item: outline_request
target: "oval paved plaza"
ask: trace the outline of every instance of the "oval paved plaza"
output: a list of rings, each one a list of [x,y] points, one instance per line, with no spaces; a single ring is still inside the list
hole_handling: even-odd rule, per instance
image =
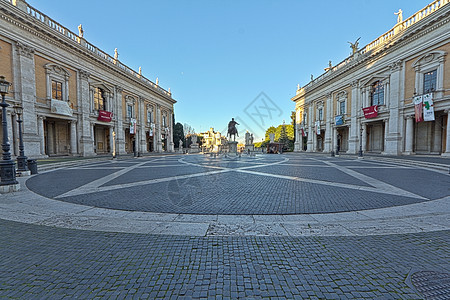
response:
[[[450,195],[450,176],[442,176],[433,171],[405,165],[397,165],[367,160],[333,158],[324,156],[264,155],[253,157],[232,158],[197,155],[171,156],[153,158],[96,162],[81,166],[55,170],[34,177],[27,181],[27,188],[43,196],[73,203],[112,209],[164,213],[254,215],[330,213],[355,211],[405,205],[443,198]]]

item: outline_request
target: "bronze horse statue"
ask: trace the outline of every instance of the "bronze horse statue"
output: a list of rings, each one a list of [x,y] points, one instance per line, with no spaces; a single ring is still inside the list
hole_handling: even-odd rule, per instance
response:
[[[233,120],[235,119],[233,117],[232,119],[228,124],[228,129],[227,138],[229,135],[230,141],[233,134],[233,141],[235,141],[236,134],[239,138],[238,132],[235,126],[240,124]]]

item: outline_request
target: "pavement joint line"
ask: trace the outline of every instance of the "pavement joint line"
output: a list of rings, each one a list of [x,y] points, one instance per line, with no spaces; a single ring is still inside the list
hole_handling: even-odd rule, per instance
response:
[[[251,174],[255,175],[264,176],[297,181],[314,184],[317,184],[342,188],[346,188],[356,190],[372,192],[384,194],[394,195],[398,195],[401,190],[401,194],[406,197],[428,200],[428,199],[418,195],[399,189],[395,191],[388,190],[383,188],[362,186],[349,184],[339,183],[328,181],[317,180],[285,175],[273,174],[261,172],[240,169],[236,169],[232,171]]]
[[[402,195],[408,197],[429,200],[426,198],[418,195],[404,190],[396,187],[389,184],[355,171],[343,166],[340,166],[330,162],[326,161],[325,164],[332,166],[341,171],[372,186],[377,189],[392,193],[392,194],[397,195],[395,194]]]

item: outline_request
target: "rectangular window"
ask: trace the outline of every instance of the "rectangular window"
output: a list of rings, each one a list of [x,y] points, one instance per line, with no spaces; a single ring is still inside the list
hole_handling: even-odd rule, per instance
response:
[[[323,108],[320,108],[318,111],[319,117],[319,121],[322,121],[323,119]]]
[[[62,84],[61,82],[53,81],[52,79],[52,99],[61,100],[63,99],[62,92]]]
[[[437,70],[433,70],[424,74],[424,81],[423,92],[425,93],[429,93],[435,91],[436,89]]]
[[[105,110],[104,92],[103,90],[99,88],[95,88],[94,95],[94,110]]]
[[[133,106],[131,105],[127,105],[127,117],[131,119],[133,116]]]
[[[372,105],[383,105],[384,103],[384,85],[382,81],[376,81],[372,86]]]
[[[163,127],[167,127],[166,122],[166,116],[163,116]]]
[[[148,110],[147,113],[147,121],[148,123],[152,123],[152,114],[151,110]]]
[[[344,115],[346,114],[345,109],[346,109],[345,106],[345,101],[341,101],[340,103],[339,101],[339,113],[340,115]]]

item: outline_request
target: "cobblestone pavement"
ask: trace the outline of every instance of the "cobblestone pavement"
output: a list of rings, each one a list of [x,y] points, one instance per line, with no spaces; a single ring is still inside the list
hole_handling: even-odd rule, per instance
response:
[[[415,270],[446,272],[450,269],[449,250],[450,235],[448,231],[419,234],[361,237],[206,237],[160,236],[140,234],[108,233],[55,228],[11,222],[0,220],[2,231],[0,246],[0,297],[24,299],[96,298],[168,298],[267,299],[422,299],[408,280],[408,274]]]
[[[442,198],[450,195],[450,176],[444,174],[407,165],[401,166],[383,162],[312,156],[289,156],[269,155],[253,157],[244,157],[235,160],[194,155],[117,161],[102,161],[81,166],[60,169],[33,177],[27,181],[27,187],[33,191],[46,197],[73,203],[113,209],[144,211],[166,213],[203,214],[290,214],[331,213],[362,210],[404,205]]]
[[[0,298],[33,299],[90,298],[211,299],[423,299],[449,299],[450,291],[450,238],[448,206],[450,199],[450,176],[443,172],[402,163],[327,157],[315,155],[271,155],[233,159],[188,155],[109,161],[97,161],[41,173],[26,180],[27,190],[0,198]]]

